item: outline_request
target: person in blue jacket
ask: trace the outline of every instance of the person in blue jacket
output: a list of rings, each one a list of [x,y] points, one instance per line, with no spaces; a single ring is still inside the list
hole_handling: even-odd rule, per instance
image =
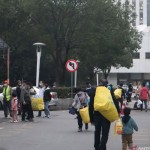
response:
[[[127,106],[124,110],[124,117],[122,119],[123,127],[122,142],[122,150],[126,150],[127,148],[127,144],[130,150],[131,149],[133,148],[133,142],[132,138],[133,130],[138,131],[138,127],[136,123],[133,118],[130,117],[130,115],[131,109],[128,107]]]

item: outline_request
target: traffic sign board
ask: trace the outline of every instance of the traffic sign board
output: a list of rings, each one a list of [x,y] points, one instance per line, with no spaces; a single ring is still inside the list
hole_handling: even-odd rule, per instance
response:
[[[78,62],[75,60],[73,59],[71,59],[66,62],[66,67],[67,71],[71,72],[75,72],[78,68]]]

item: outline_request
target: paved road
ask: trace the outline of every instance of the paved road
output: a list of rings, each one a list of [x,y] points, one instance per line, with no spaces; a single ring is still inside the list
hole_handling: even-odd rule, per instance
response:
[[[34,150],[32,149],[39,150],[94,150],[93,146],[94,134],[94,127],[90,125],[89,130],[81,133],[77,133],[77,119],[76,121],[75,116],[69,115],[67,111],[54,111],[50,113],[52,115],[51,119],[39,118],[35,118],[35,121],[30,123],[29,122],[21,123],[23,122],[15,123],[10,123],[8,119],[2,119],[3,114],[4,113],[0,112],[0,150]],[[139,127],[139,132],[134,134],[134,143],[140,147],[150,147],[150,111],[146,112],[136,111],[132,111],[132,117],[136,120]],[[111,127],[107,150],[121,150],[121,135],[114,136],[113,132],[114,124],[112,124]],[[36,114],[38,112],[35,112],[35,116]]]

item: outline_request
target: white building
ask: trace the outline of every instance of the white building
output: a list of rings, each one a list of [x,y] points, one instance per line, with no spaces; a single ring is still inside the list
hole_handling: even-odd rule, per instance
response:
[[[136,53],[134,58],[133,61],[133,67],[129,69],[123,67],[118,69],[114,68],[111,69],[111,72],[108,78],[109,82],[115,85],[116,85],[120,82],[124,82],[122,83],[126,84],[130,82],[131,82],[135,85],[137,85],[140,81],[144,81],[148,83],[150,86],[150,26],[150,0],[129,0],[132,5],[134,6],[133,8],[136,13],[137,17],[134,24],[139,31],[142,32],[143,32],[143,38],[141,46],[141,49]],[[125,0],[120,0],[123,2],[125,2]]]

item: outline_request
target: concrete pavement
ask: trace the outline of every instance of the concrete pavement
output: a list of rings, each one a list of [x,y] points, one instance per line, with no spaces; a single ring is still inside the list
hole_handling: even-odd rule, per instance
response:
[[[51,119],[41,118],[35,118],[35,122],[28,122],[10,123],[8,119],[2,119],[4,113],[0,112],[0,121],[1,119],[0,127],[0,150],[34,150],[32,149],[41,150],[94,150],[93,146],[94,138],[94,127],[89,124],[89,130],[87,131],[84,130],[81,134],[77,132],[77,121],[74,116],[68,114],[68,111],[52,111],[51,114]],[[139,132],[134,134],[134,143],[140,147],[150,147],[150,111],[146,112],[144,111],[142,112],[138,110],[134,110],[131,114],[137,123],[139,127]],[[107,147],[107,150],[121,150],[121,135],[114,136],[114,123],[112,123]],[[37,112],[34,112],[36,117]]]

